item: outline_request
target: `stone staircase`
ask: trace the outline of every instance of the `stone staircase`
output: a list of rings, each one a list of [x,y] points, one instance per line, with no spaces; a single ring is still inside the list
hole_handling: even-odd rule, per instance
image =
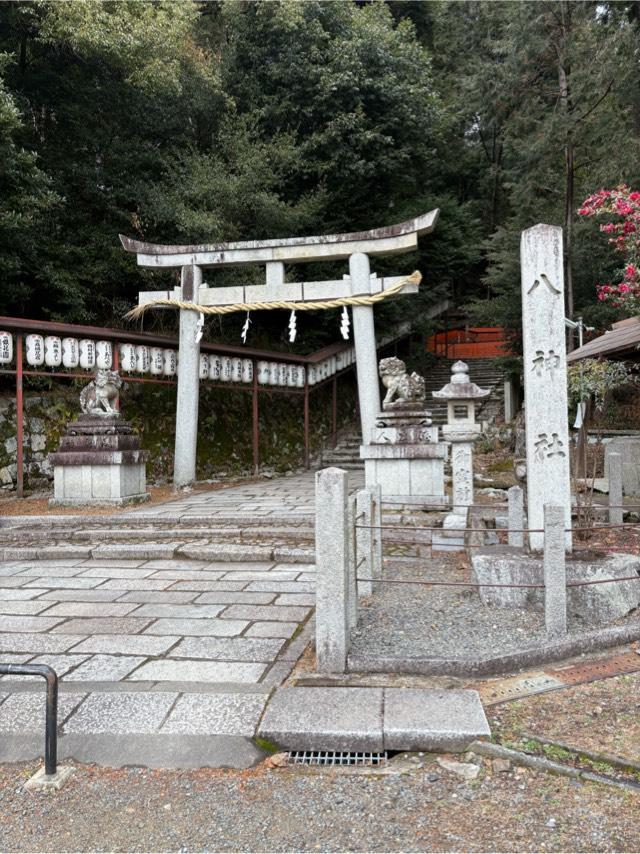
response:
[[[162,559],[181,558],[212,561],[274,561],[282,563],[309,563],[314,561],[314,514],[274,515],[264,518],[254,514],[215,514],[190,515],[145,513],[138,514],[33,516],[27,517],[4,517],[0,522],[0,560],[22,560],[88,558],[109,560],[124,559]]]
[[[492,393],[478,408],[476,419],[479,423],[485,421],[491,421],[504,415],[504,392],[503,385],[504,377],[502,373],[496,366],[495,359],[474,359],[468,361],[470,379],[480,387],[484,389],[490,388]],[[450,381],[451,375],[451,368],[455,360],[440,359],[437,363],[430,367],[425,373],[428,407],[432,414],[433,423],[439,427],[447,421],[447,405],[445,401],[434,400],[431,393],[440,389]]]
[[[141,514],[30,516],[0,517],[0,561],[79,560],[167,560],[176,559],[235,562],[268,561],[287,564],[307,564],[315,562],[315,518],[314,513],[263,517],[251,514],[181,515],[145,513]],[[402,530],[385,529],[383,537],[383,552],[386,558],[403,560],[430,556],[431,531],[420,530],[422,526],[436,524],[440,514],[426,514],[418,509],[389,506],[383,509],[383,524],[401,526]]]

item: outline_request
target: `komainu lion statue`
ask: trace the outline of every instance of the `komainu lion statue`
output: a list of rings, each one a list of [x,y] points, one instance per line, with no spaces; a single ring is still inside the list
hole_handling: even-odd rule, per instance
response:
[[[119,412],[113,407],[123,382],[117,371],[105,370],[98,370],[95,379],[86,386],[80,393],[80,404],[83,413],[97,417],[119,416]]]
[[[383,408],[387,409],[394,406],[410,403],[424,403],[426,396],[425,379],[414,372],[409,375],[404,362],[396,357],[390,357],[381,360],[379,364],[379,374],[387,393],[383,402]]]

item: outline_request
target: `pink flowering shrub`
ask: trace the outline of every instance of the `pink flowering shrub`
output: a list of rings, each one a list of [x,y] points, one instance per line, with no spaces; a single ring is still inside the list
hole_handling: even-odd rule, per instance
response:
[[[603,283],[596,286],[599,301],[610,301],[616,307],[622,307],[630,314],[640,313],[640,191],[633,191],[626,185],[622,184],[613,189],[603,189],[588,197],[577,211],[580,216],[614,217],[613,219],[600,225],[600,232],[609,235],[609,242],[615,250],[623,255],[626,262],[620,272],[620,281],[616,283]]]

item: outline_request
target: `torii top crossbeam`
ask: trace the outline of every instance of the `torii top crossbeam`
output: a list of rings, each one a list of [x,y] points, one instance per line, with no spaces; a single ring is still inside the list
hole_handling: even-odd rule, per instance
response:
[[[174,245],[150,244],[120,235],[120,239],[125,250],[136,255],[138,266],[162,268],[177,268],[189,265],[201,267],[278,262],[293,263],[347,259],[356,252],[376,256],[408,252],[416,248],[418,236],[429,233],[434,229],[439,211],[436,209],[402,223],[359,232],[301,237],[244,241],[214,244]]]

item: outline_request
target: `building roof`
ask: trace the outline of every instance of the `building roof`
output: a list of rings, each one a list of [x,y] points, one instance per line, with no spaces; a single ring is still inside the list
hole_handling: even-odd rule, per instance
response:
[[[585,344],[567,355],[567,359],[569,363],[578,361],[582,359],[604,357],[620,360],[627,358],[638,358],[640,346],[640,317],[631,317],[612,325],[612,329]]]

